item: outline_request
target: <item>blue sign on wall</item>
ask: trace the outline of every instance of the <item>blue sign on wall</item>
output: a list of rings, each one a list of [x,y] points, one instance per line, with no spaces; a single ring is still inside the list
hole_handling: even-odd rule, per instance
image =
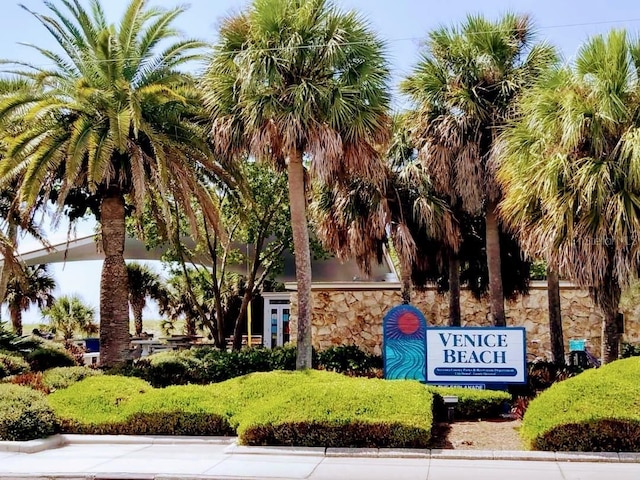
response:
[[[426,382],[426,320],[423,314],[416,308],[410,305],[402,304],[391,309],[385,316],[383,320],[383,344],[384,378],[389,379],[411,379]]]

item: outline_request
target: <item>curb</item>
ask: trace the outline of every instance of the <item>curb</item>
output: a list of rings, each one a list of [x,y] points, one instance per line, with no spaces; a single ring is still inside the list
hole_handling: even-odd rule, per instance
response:
[[[534,461],[620,463],[640,463],[640,452],[567,452],[483,450],[412,449],[402,448],[347,448],[313,447],[263,446],[250,446],[238,445],[235,437],[147,436],[59,434],[48,438],[21,442],[0,441],[0,451],[31,454],[68,445],[124,445],[129,444],[138,445],[229,445],[223,450],[226,455],[276,455],[367,458],[401,458],[424,459]],[[90,478],[85,475],[71,476],[64,478]],[[147,479],[149,475],[141,475],[139,479]],[[1,473],[0,478],[5,478]]]

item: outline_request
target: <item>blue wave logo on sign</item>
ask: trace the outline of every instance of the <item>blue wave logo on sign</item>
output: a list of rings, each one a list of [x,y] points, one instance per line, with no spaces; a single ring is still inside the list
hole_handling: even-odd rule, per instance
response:
[[[423,314],[416,308],[410,305],[403,304],[392,308],[385,316],[383,320],[383,343],[384,377],[388,379],[408,379],[426,382],[426,320]]]

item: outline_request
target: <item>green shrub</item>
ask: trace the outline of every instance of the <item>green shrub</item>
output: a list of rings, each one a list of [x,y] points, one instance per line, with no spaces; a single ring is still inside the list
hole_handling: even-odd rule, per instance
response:
[[[596,370],[589,370],[575,377],[554,385],[531,402],[524,416],[521,431],[523,437],[533,449],[544,450],[577,451],[640,451],[640,382],[638,375],[640,368],[640,357],[634,357],[613,362]]]
[[[626,342],[622,344],[621,355],[622,358],[627,358],[635,356],[640,356],[640,343],[637,344],[627,343]]]
[[[432,424],[432,396],[419,382],[353,378],[331,373],[310,371],[302,373],[280,373],[286,381],[271,389],[272,394],[258,402],[251,402],[250,406],[237,415],[239,440],[244,444],[261,446],[266,444],[339,447],[426,447],[430,439]],[[245,378],[255,379],[257,388],[270,388],[274,373],[266,374],[255,374]]]
[[[432,396],[419,382],[403,381],[391,382],[380,380],[353,378],[335,373],[312,371],[257,373],[227,381],[219,385],[233,402],[228,405],[232,426],[236,427],[241,443],[253,445],[273,444],[280,445],[313,445],[346,447],[353,446],[380,446],[409,447],[425,446],[429,443],[432,421]]]
[[[0,384],[0,440],[23,441],[46,437],[55,433],[57,426],[54,414],[44,395],[27,387],[9,384]]]
[[[158,353],[140,360],[136,364],[133,373],[134,375],[144,379],[150,383],[155,387],[165,387],[171,385],[183,385],[189,383],[198,383],[196,380],[200,367],[199,362],[193,356],[189,350],[175,352],[171,351]]]
[[[253,374],[210,385],[186,385],[155,389],[141,379],[114,376],[92,377],[50,394],[50,402],[60,419],[65,432],[86,433],[218,435],[237,432],[243,444],[256,444],[350,446],[424,447],[429,443],[432,421],[432,394],[417,382],[399,381],[391,382],[348,377],[334,373],[317,371],[289,372],[280,371]]]
[[[247,374],[257,372],[276,370],[295,370],[296,347],[281,347],[270,349],[260,347],[229,352],[209,347],[202,347],[178,352],[163,352],[138,360],[132,368],[115,372],[145,379],[155,387],[166,387],[171,385],[200,384],[216,383]]]
[[[505,411],[505,404],[511,400],[511,395],[502,391],[469,389],[458,387],[427,387],[434,395],[434,415],[436,419],[443,420],[447,418],[447,409],[444,404],[442,396],[458,396],[458,402],[455,407],[455,418],[462,419],[471,419],[494,418]]]
[[[9,353],[4,352],[0,352],[0,378],[2,378],[11,375],[16,375],[25,373],[29,371],[29,365],[21,356]]]
[[[296,369],[296,360],[297,350],[295,346],[296,345],[289,344],[271,349],[271,364],[272,370],[285,370],[292,371]]]
[[[42,346],[33,350],[27,354],[26,358],[30,366],[33,371],[44,371],[52,368],[63,367],[76,366],[77,364],[74,358],[62,348],[51,346]]]
[[[175,435],[224,435],[232,432],[222,409],[201,386],[177,386],[159,390],[152,388],[145,380],[116,376],[89,377],[67,388],[50,394],[50,401],[61,421],[63,431],[70,433],[97,434],[120,434],[139,435],[152,434]]]
[[[325,350],[318,352],[318,362],[320,367],[326,370],[335,372],[361,376],[368,375],[373,369],[382,368],[382,360],[380,356],[372,355],[365,352],[355,345],[342,345],[330,347]]]
[[[50,369],[44,372],[42,379],[43,383],[49,391],[53,391],[69,387],[70,385],[90,376],[101,375],[102,371],[83,366],[74,366],[72,367],[58,367]]]

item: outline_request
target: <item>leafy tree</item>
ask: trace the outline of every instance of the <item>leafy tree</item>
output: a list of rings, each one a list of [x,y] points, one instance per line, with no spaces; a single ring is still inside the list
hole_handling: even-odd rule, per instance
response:
[[[436,192],[444,195],[454,212],[462,211],[472,216],[484,216],[491,313],[495,324],[501,326],[505,325],[503,281],[502,277],[500,233],[496,207],[502,194],[494,176],[493,167],[498,133],[514,115],[515,101],[556,58],[554,50],[545,44],[533,44],[532,21],[526,16],[507,14],[497,21],[493,22],[479,16],[469,16],[460,27],[442,27],[430,33],[421,60],[402,85],[402,89],[415,103],[412,136],[419,153],[419,159],[431,177]]]
[[[640,62],[640,41],[629,39],[624,31],[612,31],[606,36],[593,36],[581,48],[573,65],[558,67],[543,77],[540,82],[523,96],[520,108],[523,117],[504,132],[499,177],[504,186],[505,197],[501,206],[502,217],[518,232],[524,249],[532,256],[545,259],[549,265],[557,265],[560,272],[590,290],[592,297],[603,313],[602,358],[605,363],[618,359],[620,337],[616,322],[622,289],[640,267],[639,231],[640,221],[640,141],[638,115],[640,84],[637,73]]]
[[[142,312],[146,305],[147,297],[159,302],[163,301],[166,291],[159,275],[147,266],[136,262],[126,263],[128,281],[129,295],[129,303],[133,314],[135,334],[139,337],[142,333]]]
[[[384,142],[388,135],[388,72],[382,43],[355,12],[342,12],[327,0],[255,0],[247,10],[224,20],[202,83],[206,104],[212,120],[212,140],[218,152],[267,159],[288,172],[289,196],[298,288],[297,368],[311,368],[311,262],[307,216],[307,187],[305,163],[311,176],[329,185],[360,177],[380,183],[384,180],[384,170],[375,146]]]
[[[17,276],[13,276],[9,282],[4,300],[7,303],[14,332],[18,335],[22,335],[22,312],[26,311],[33,304],[42,309],[50,306],[54,300],[52,293],[56,286],[54,278],[48,274],[46,265],[39,265],[37,266],[26,266]]]
[[[182,7],[167,10],[148,6],[146,0],[131,0],[119,24],[110,26],[98,0],[91,0],[89,11],[78,0],[68,0],[61,6],[47,1],[50,15],[32,13],[52,35],[60,53],[35,45],[50,67],[18,63],[21,67],[11,73],[38,83],[42,88],[4,96],[0,102],[0,121],[7,121],[19,113],[23,119],[20,133],[7,140],[6,158],[0,165],[0,185],[6,185],[21,177],[17,196],[25,205],[34,205],[42,198],[53,198],[60,208],[71,203],[71,210],[82,216],[87,205],[93,205],[100,225],[105,256],[101,278],[100,315],[101,358],[103,365],[111,366],[126,361],[129,346],[127,273],[123,256],[126,212],[134,211],[139,219],[146,201],[161,226],[171,233],[174,213],[178,208],[190,219],[194,219],[193,204],[198,203],[211,226],[217,223],[217,209],[203,181],[203,175],[224,175],[222,167],[212,158],[199,114],[202,101],[191,77],[178,70],[185,63],[199,57],[200,41],[179,38],[171,23],[184,11]],[[80,213],[73,209],[73,202],[84,200]]]
[[[50,307],[43,309],[43,316],[48,319],[50,325],[55,332],[61,335],[64,340],[69,340],[73,338],[76,332],[82,332],[88,335],[94,334],[98,332],[98,327],[94,322],[94,309],[84,304],[80,298],[76,295],[70,296],[65,295],[60,297],[54,301]]]
[[[171,289],[164,311],[174,318],[200,319],[199,324],[209,330],[218,346],[225,347],[226,334],[233,334],[233,349],[240,349],[242,340],[242,328],[249,303],[260,290],[266,281],[283,267],[282,256],[283,250],[291,248],[291,236],[286,175],[274,171],[266,165],[248,161],[240,167],[246,182],[243,191],[230,194],[226,191],[219,191],[221,208],[221,225],[225,231],[224,237],[212,232],[203,224],[202,240],[193,252],[182,251],[177,253],[187,254],[191,265],[188,270],[185,265],[175,271],[170,281]],[[173,255],[172,260],[183,260],[180,255]],[[188,323],[189,329],[197,326]]]

